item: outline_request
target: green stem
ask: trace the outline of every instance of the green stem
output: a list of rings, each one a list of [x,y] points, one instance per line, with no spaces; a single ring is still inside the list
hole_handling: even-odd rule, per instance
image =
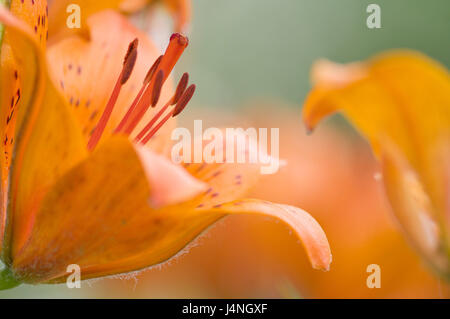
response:
[[[6,268],[0,271],[0,290],[4,290],[13,288],[18,286],[22,283],[17,280],[16,280],[11,271],[9,268]]]

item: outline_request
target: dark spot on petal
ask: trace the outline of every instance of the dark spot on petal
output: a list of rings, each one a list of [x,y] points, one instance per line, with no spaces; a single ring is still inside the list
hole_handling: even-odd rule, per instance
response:
[[[98,112],[97,110],[96,110],[92,112],[90,116],[90,120],[93,120],[96,116]]]

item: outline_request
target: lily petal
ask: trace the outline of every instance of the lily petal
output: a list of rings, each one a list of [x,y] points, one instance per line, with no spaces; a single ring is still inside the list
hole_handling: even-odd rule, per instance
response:
[[[388,181],[400,187],[399,176],[406,171],[403,167],[409,166],[430,202],[429,214],[439,227],[440,252],[448,257],[450,253],[450,242],[448,218],[448,176],[445,172],[448,159],[442,154],[449,154],[450,146],[450,77],[446,68],[420,53],[409,51],[396,51],[381,55],[365,63],[354,63],[346,66],[338,65],[328,62],[321,62],[313,68],[314,89],[307,98],[303,111],[303,119],[308,128],[313,129],[322,118],[336,111],[342,111],[368,139],[377,155],[391,164],[387,165]],[[404,196],[404,191],[393,192],[394,185],[387,185],[391,203],[403,209],[394,212],[403,215],[398,218],[405,220],[403,199],[396,196]],[[448,269],[442,269],[443,265],[439,258],[430,262],[442,272],[448,273]],[[411,238],[420,249],[421,238]],[[415,210],[409,209],[408,214],[417,215]],[[436,252],[422,252],[425,256]],[[402,170],[393,174],[393,168]],[[412,220],[416,220],[419,216],[411,216]],[[398,163],[405,160],[406,166]],[[417,207],[421,207],[421,203],[417,202]]]
[[[45,197],[37,214],[30,239],[21,251],[17,251],[13,257],[13,269],[16,276],[22,281],[35,283],[59,280],[65,276],[67,266],[71,264],[81,265],[83,279],[131,271],[147,267],[171,257],[192,239],[191,232],[201,225],[209,225],[211,216],[195,219],[192,213],[170,208],[159,210],[153,209],[151,203],[172,204],[181,200],[180,195],[169,193],[181,192],[184,200],[204,190],[205,185],[196,181],[180,168],[162,157],[142,148],[137,151],[132,143],[125,137],[115,136],[103,144],[84,161],[65,174],[52,188]],[[160,177],[167,179],[174,185],[179,185],[171,188],[165,182],[161,182]]]
[[[11,47],[7,43],[3,43],[1,48],[0,73],[0,84],[2,89],[0,93],[0,102],[2,106],[0,109],[0,133],[1,131],[0,156],[1,169],[0,174],[1,178],[0,189],[0,251],[1,253],[6,221],[6,214],[7,198],[9,179],[9,174],[13,149],[15,140],[15,124],[17,116],[17,111],[20,105],[21,94],[20,85],[18,74],[18,67],[12,53]]]
[[[12,152],[12,146],[14,142],[16,116],[23,96],[21,89],[22,66],[18,63],[17,58],[21,58],[15,56],[11,46],[14,36],[10,36],[7,29],[1,43],[1,62],[0,79],[2,87],[1,104],[9,107],[2,107],[0,113],[1,124],[0,129],[1,129],[3,145],[1,147],[1,154],[6,154],[6,158],[2,158],[3,162],[2,168],[5,170],[2,175],[6,177]],[[12,0],[10,4],[10,11],[15,17],[24,22],[34,29],[34,37],[40,43],[41,48],[45,48],[47,28],[46,1],[41,1],[35,4],[18,0]]]
[[[396,216],[404,231],[417,249],[430,264],[437,271],[450,276],[448,257],[445,250],[447,248],[441,244],[446,242],[442,240],[439,225],[433,218],[431,204],[429,199],[418,179],[417,175],[395,148],[388,149],[383,154],[382,163],[383,181],[391,204]]]
[[[16,0],[12,0],[10,4],[10,12],[16,17],[30,26],[34,33],[35,38],[43,49],[46,47],[46,42],[48,35],[48,9],[47,0],[31,1]]]
[[[165,184],[146,179],[146,170],[166,171],[166,176],[175,176],[171,170],[169,163],[161,165],[161,158],[151,156],[143,157],[125,137],[113,137],[98,149],[85,161],[66,174],[47,195],[37,216],[32,235],[27,245],[14,258],[13,270],[16,277],[22,281],[31,283],[46,282],[62,282],[67,275],[66,269],[69,264],[77,264],[82,268],[81,277],[85,279],[139,270],[166,261],[174,256],[208,227],[219,219],[229,214],[243,213],[250,214],[256,213],[274,217],[286,223],[303,242],[314,267],[320,269],[328,269],[331,259],[328,243],[322,230],[315,220],[305,212],[292,207],[253,200],[248,200],[230,203],[211,209],[191,209],[185,204],[175,205],[155,210],[148,204],[148,200],[161,189],[166,192]],[[184,178],[173,182],[183,183]],[[187,181],[186,186],[192,185],[192,181]]]
[[[137,144],[136,150],[143,164],[146,175],[149,181],[150,185],[157,185],[156,189],[151,188],[152,194],[149,204],[154,208],[159,208],[166,205],[172,205],[181,203],[192,198],[208,189],[208,185],[194,178],[184,169],[180,166],[174,165],[164,157],[158,154],[152,152],[143,146]]]
[[[146,35],[135,28],[122,16],[112,11],[104,11],[90,17],[87,21],[89,36],[74,35],[57,43],[48,49],[48,60],[55,81],[71,105],[83,130],[83,134],[87,140],[101,117],[113,90],[115,83],[121,72],[123,59],[130,42],[137,38],[139,39],[138,56],[132,75],[122,89],[110,119],[103,135],[108,136],[117,126],[125,114],[140,90],[147,72],[160,53]],[[162,152],[170,145],[170,133],[175,125],[175,119],[171,119],[150,142],[149,146],[155,151]],[[173,91],[172,83],[169,79],[163,87],[159,104],[163,104],[169,100]],[[136,129],[138,133],[155,114],[155,108],[148,111]]]
[[[2,88],[0,96],[0,105],[5,106],[0,109],[0,130],[1,138],[0,153],[1,154],[0,160],[2,169],[0,173],[1,177],[0,193],[2,197],[0,200],[0,253],[4,235],[4,231],[6,220],[6,200],[10,167],[15,138],[16,124],[17,115],[21,104],[23,92],[21,90],[22,66],[18,62],[11,47],[12,39],[6,31],[3,37],[2,25],[0,28],[0,43],[1,49],[0,66],[0,84]],[[15,16],[33,28],[34,32],[34,36],[43,49],[46,43],[48,22],[46,8],[46,1],[41,1],[38,3],[25,2],[18,0],[12,0],[9,4],[10,12]]]
[[[257,141],[243,131],[237,131],[232,135],[228,135],[225,130],[218,130],[216,135],[222,137],[222,142],[217,136],[217,140],[206,141],[194,139],[192,150],[200,150],[203,155],[203,160],[198,164],[193,155],[189,163],[184,164],[185,168],[197,179],[206,183],[210,186],[205,193],[195,199],[191,204],[200,208],[210,207],[239,198],[246,194],[248,190],[260,180],[261,176],[261,167],[268,164],[259,163],[259,150]],[[214,147],[216,142],[223,145],[221,153],[216,154]],[[266,154],[263,154],[266,160],[279,161],[278,159],[272,158]],[[246,157],[243,161],[239,161],[239,153]],[[257,161],[251,161],[252,157]],[[227,155],[231,157],[227,160]],[[232,158],[229,154],[233,154]]]
[[[53,86],[48,74],[44,55],[34,36],[34,32],[23,22],[14,17],[9,11],[0,6],[0,21],[5,25],[10,39],[14,42],[13,53],[23,71],[22,92],[22,104],[17,116],[15,140],[13,155],[15,159],[12,165],[9,178],[10,188],[7,197],[8,210],[6,218],[6,224],[13,225],[11,229],[6,229],[6,233],[2,252],[4,260],[9,261],[11,252],[8,248],[12,247],[12,251],[20,249],[27,239],[32,227],[37,205],[50,185],[60,176],[86,155],[86,149],[78,126],[65,100]]]

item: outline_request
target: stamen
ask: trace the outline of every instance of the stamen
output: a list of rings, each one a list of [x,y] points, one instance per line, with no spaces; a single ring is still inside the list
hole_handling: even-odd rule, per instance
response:
[[[153,89],[152,93],[151,104],[152,107],[155,107],[159,100],[163,83],[164,72],[163,70],[159,70],[157,74],[155,80]]]
[[[174,109],[165,116],[148,134],[142,141],[142,144],[146,144],[156,133],[171,117],[175,117],[181,113],[187,105],[188,103],[191,99],[195,91],[196,87],[194,84],[190,86],[189,86],[184,93],[176,105]]]
[[[123,66],[122,70],[116,83],[110,98],[100,119],[89,140],[87,147],[89,150],[93,150],[98,143],[102,135],[116,103],[122,87],[128,80],[131,74],[136,62],[137,57],[137,53],[138,39],[136,39],[130,43],[124,59]]]
[[[119,133],[123,128],[127,121],[131,115],[131,114],[141,97],[146,87],[145,83],[141,88],[127,112],[117,127],[114,131],[114,133]]]
[[[164,55],[157,58],[149,70],[145,77],[141,88],[131,105],[115,130],[114,133],[122,132],[128,135],[134,130],[150,106],[155,107],[160,99],[162,88],[177,61],[188,44],[188,39],[180,34],[172,34],[169,44]],[[147,143],[168,120],[182,112],[193,95],[195,90],[195,84],[187,88],[189,80],[189,75],[184,73],[178,84],[176,91],[170,100],[166,103],[137,136],[135,140],[138,142],[143,138],[143,143]],[[137,54],[138,38],[130,43],[124,59],[122,70],[117,80],[110,98],[101,117],[90,138],[87,146],[89,150],[93,150],[99,142],[113,111],[118,99],[122,86],[129,80],[137,60]],[[161,121],[160,119],[167,111],[169,107],[175,105],[175,106]],[[158,124],[153,128],[158,120],[160,120]]]
[[[162,55],[157,58],[154,63],[149,70],[143,82],[143,85],[134,100],[127,112],[117,127],[114,131],[114,133],[118,133],[123,130],[124,127],[136,106],[143,94],[147,86],[153,77],[155,71],[157,67],[158,67],[163,56]]]
[[[181,79],[178,84],[175,94],[151,120],[141,131],[136,137],[135,140],[137,142],[142,139],[160,117],[162,116],[169,106],[176,104],[184,92],[187,86],[189,80],[189,76],[188,73],[184,73]]]
[[[173,112],[173,117],[174,117],[180,114],[184,109],[192,98],[196,88],[197,87],[193,84],[187,88],[185,92],[176,105]]]
[[[163,85],[165,81],[170,74],[173,68],[188,44],[188,38],[182,35],[177,33],[172,35],[167,49],[155,71],[157,75],[159,71],[163,71],[162,83]],[[128,122],[125,126],[124,132],[127,134],[131,134],[150,106],[153,104],[154,100],[153,98],[155,94],[154,90],[158,91],[158,87],[156,81],[157,76],[152,79],[149,85],[132,113]]]
[[[162,55],[157,58],[152,66],[149,70],[145,78],[144,83],[144,84],[148,84],[152,79],[154,74],[160,63],[163,57],[163,55]]]
[[[152,127],[155,123],[164,113],[171,104],[172,106],[172,99],[164,105],[164,106],[149,122],[141,131],[136,137],[135,140],[137,142],[142,139],[145,135]]]

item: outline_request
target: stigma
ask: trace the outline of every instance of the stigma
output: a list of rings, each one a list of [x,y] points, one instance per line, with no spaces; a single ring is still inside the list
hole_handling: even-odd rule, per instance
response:
[[[112,134],[123,134],[129,136],[133,134],[137,126],[141,122],[149,108],[155,108],[159,102],[163,86],[188,44],[188,38],[178,33],[174,33],[170,38],[169,44],[164,54],[160,56],[155,60],[144,78],[142,86],[125,114]],[[185,72],[179,82],[173,95],[161,108],[155,115],[134,138],[135,143],[146,144],[170,118],[178,116],[185,108],[194,94],[196,88],[193,84],[189,86],[189,75]],[[87,146],[88,150],[94,150],[101,138],[110,119],[124,83],[126,84],[132,73],[137,60],[138,48],[138,38],[130,43],[123,62],[122,70],[117,80],[111,95],[100,119],[93,131],[89,139]]]

